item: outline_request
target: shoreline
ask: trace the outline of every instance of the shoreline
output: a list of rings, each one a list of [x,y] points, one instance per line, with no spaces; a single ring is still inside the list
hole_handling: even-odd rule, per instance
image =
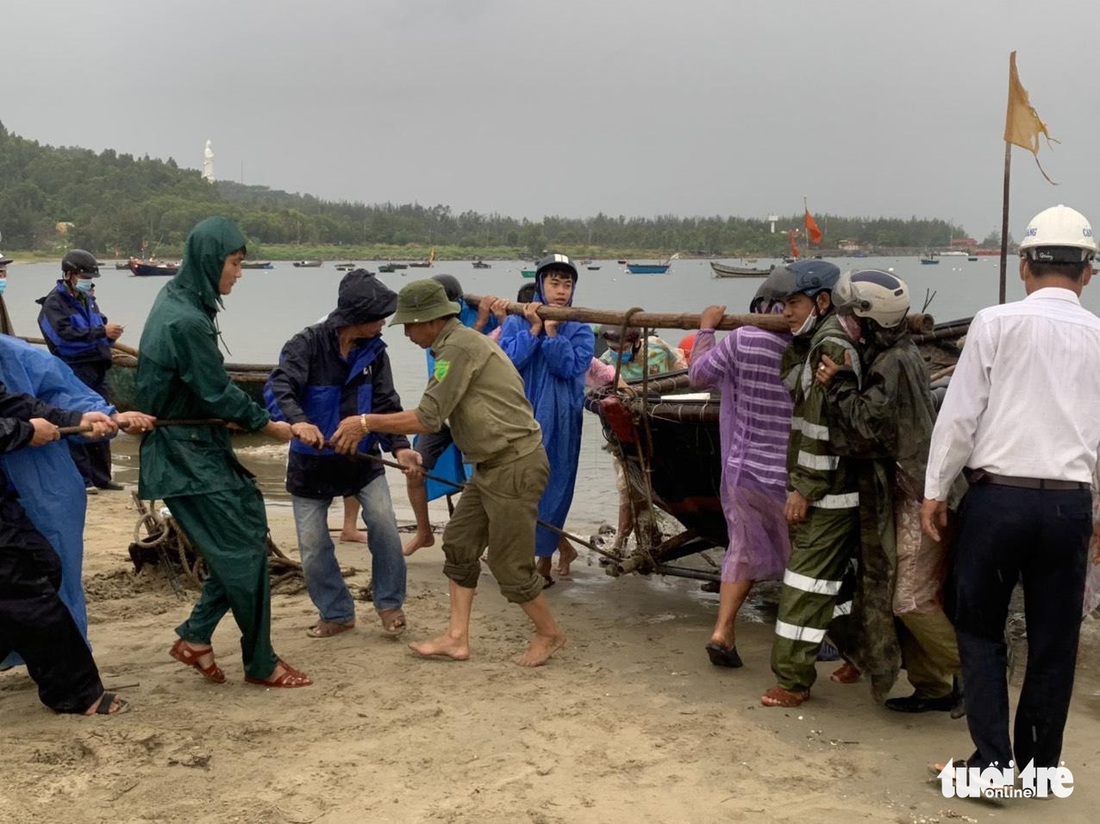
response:
[[[525,646],[529,628],[520,610],[504,601],[486,570],[475,606],[472,659],[462,663],[418,660],[405,643],[431,637],[445,627],[447,604],[439,543],[409,559],[408,632],[398,641],[383,635],[369,604],[360,603],[358,628],[330,639],[309,639],[303,633],[316,614],[304,591],[273,595],[273,638],[280,655],[315,678],[314,687],[283,691],[244,686],[235,624],[223,620],[213,641],[229,683],[214,686],[167,656],[174,628],[187,614],[195,591],[179,601],[155,566],[135,576],[127,552],[137,517],[127,491],[89,498],[84,579],[89,598],[90,636],[107,689],[119,688],[134,709],[118,718],[55,716],[39,704],[32,684],[20,668],[0,675],[0,710],[9,776],[0,790],[0,817],[7,822],[193,821],[357,822],[370,812],[400,822],[608,822],[722,820],[797,822],[851,820],[911,823],[952,820],[1034,821],[1039,801],[979,802],[945,799],[926,777],[926,763],[960,755],[969,743],[965,725],[941,712],[909,717],[874,706],[866,685],[834,685],[826,676],[836,664],[821,664],[812,700],[796,710],[763,709],[758,696],[770,685],[768,624],[740,622],[738,646],[747,664],[740,671],[712,668],[703,651],[714,617],[716,598],[679,579],[608,578],[583,547],[571,580],[562,580],[546,594],[570,640],[547,666],[525,671],[508,660]],[[1093,666],[1097,631],[1090,625],[1085,631],[1064,757],[1077,779],[1073,795],[1040,808],[1066,822],[1090,820],[1100,793],[1088,780],[1100,737],[1100,690]],[[288,555],[297,555],[290,509],[268,507],[273,537]],[[340,544],[338,557],[357,572],[347,580],[354,593],[370,576],[365,547]],[[910,692],[903,678],[893,694]],[[329,526],[340,525],[336,507]]]

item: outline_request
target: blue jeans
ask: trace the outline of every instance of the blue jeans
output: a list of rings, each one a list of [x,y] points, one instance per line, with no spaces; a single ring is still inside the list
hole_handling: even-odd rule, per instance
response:
[[[354,602],[343,580],[328,527],[328,512],[332,499],[314,499],[292,496],[292,501],[303,571],[309,594],[324,621],[349,624],[355,617]],[[379,611],[402,608],[406,594],[406,566],[387,481],[381,475],[356,493],[367,530],[368,547],[372,557],[372,576],[375,608]]]

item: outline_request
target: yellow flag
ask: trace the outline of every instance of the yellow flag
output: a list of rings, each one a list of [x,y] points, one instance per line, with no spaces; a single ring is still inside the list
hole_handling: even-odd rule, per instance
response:
[[[1046,126],[1030,103],[1028,94],[1020,82],[1016,65],[1016,51],[1010,53],[1010,67],[1008,100],[1004,138],[1006,142],[1030,151],[1035,157],[1038,165],[1039,135],[1043,135],[1049,142],[1057,142],[1050,137]],[[1040,164],[1040,170],[1049,182],[1054,183],[1045,173]]]

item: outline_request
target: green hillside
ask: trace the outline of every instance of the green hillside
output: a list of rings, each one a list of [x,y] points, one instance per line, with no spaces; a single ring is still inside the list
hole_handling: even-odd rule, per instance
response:
[[[196,222],[212,214],[224,214],[237,221],[250,240],[250,256],[291,258],[313,256],[365,259],[426,257],[429,248],[436,247],[438,258],[527,257],[551,248],[586,257],[658,256],[688,251],[725,256],[786,254],[786,234],[772,234],[766,221],[726,216],[698,217],[661,216],[649,218],[603,215],[581,218],[549,216],[537,221],[467,211],[457,215],[445,205],[331,202],[310,196],[229,182],[207,183],[196,170],[182,169],[173,161],[71,147],[52,147],[9,133],[0,123],[0,230],[5,250],[51,253],[82,246],[102,257],[125,257],[142,253],[162,257],[179,256],[186,235]],[[842,238],[875,249],[886,247],[938,248],[966,231],[943,220],[912,217],[906,220],[817,214],[817,219],[826,235],[823,248],[835,248]],[[780,217],[778,228],[801,227],[801,214]]]

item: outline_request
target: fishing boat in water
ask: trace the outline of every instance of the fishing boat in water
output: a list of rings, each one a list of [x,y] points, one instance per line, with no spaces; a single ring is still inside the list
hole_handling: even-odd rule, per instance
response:
[[[241,263],[241,269],[253,269],[257,270],[262,269],[268,270],[276,268],[271,261],[252,261],[246,260]]]
[[[294,261],[292,265],[297,268],[317,268],[323,265],[323,260],[297,260],[299,261]]]
[[[408,268],[408,264],[388,262],[377,267],[380,273],[392,273],[399,270],[404,270]]]
[[[769,275],[774,268],[774,265],[766,268],[727,265],[712,261],[710,264],[714,276],[719,278],[740,277],[763,277]]]
[[[536,270],[532,269],[522,269],[521,272],[521,276],[525,279],[534,279],[536,274]]]
[[[479,259],[472,262],[472,268],[477,269],[490,269],[491,265]]]
[[[173,276],[178,272],[179,264],[157,263],[150,261],[143,261],[131,258],[128,263],[128,267],[131,271],[133,275],[142,277],[155,276]]]
[[[435,248],[432,246],[428,259],[419,261],[411,261],[406,265],[411,268],[428,268],[433,265],[435,257]]]
[[[920,263],[923,265],[938,265],[940,261],[936,253],[926,253],[920,256]]]
[[[337,271],[343,271],[345,272],[352,271],[357,268],[357,263],[349,262],[345,263],[336,264],[335,267]]]
[[[667,262],[652,264],[627,264],[627,269],[630,274],[664,274],[668,272],[671,264]]]

